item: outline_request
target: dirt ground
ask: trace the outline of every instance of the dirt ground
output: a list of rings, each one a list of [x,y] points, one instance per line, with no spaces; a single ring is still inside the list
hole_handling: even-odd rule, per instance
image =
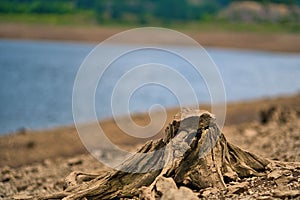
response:
[[[50,159],[60,157],[68,157],[84,153],[87,153],[80,139],[74,126],[67,127],[60,127],[47,130],[39,130],[35,131],[29,130],[22,130],[18,132],[0,137],[0,167],[3,166],[17,167],[28,164],[38,163],[46,159]],[[259,112],[263,109],[275,105],[289,106],[297,110],[300,110],[300,94],[288,97],[280,97],[272,99],[266,99],[232,103],[228,104],[227,109],[224,131],[226,133],[228,128],[250,122],[254,122],[259,120]],[[137,139],[123,133],[111,118],[100,122],[102,128],[113,143],[118,145],[123,148],[135,146],[146,143],[144,139]],[[133,120],[140,125],[145,125],[149,123],[149,116],[144,114],[140,114],[133,116]],[[175,108],[169,110],[165,126],[172,121],[173,117],[179,110]],[[200,106],[201,109],[209,110],[209,106]],[[162,130],[156,137],[157,138],[162,136],[163,132]]]
[[[290,162],[298,162],[293,170],[287,167],[290,171],[285,171],[291,175],[282,175],[283,179],[274,180],[273,173],[267,177],[250,177],[228,185],[234,192],[227,192],[225,196],[221,193],[216,191],[212,188],[197,192],[198,197],[207,198],[235,198],[239,199],[248,198],[262,199],[291,198],[298,198],[300,187],[300,120],[299,116],[290,121],[288,120],[282,123],[276,118],[272,119],[267,123],[262,123],[260,116],[261,111],[270,108],[274,106],[293,111],[299,115],[300,107],[300,94],[294,96],[233,103],[228,105],[228,112],[225,126],[223,132],[229,141],[246,150],[269,159]],[[41,131],[27,131],[1,137],[0,140],[0,190],[1,198],[6,199],[26,199],[33,194],[48,194],[53,192],[62,191],[64,184],[64,178],[73,171],[98,172],[107,168],[102,164],[91,156],[85,151],[77,135],[74,127],[62,127],[56,129]],[[130,149],[134,151],[136,145],[143,143],[143,141],[136,141],[124,136],[111,137],[112,141],[124,148]],[[102,123],[104,127],[112,133],[118,132],[118,129],[112,120],[107,120]],[[138,115],[133,118],[140,124],[146,124],[149,120],[147,116],[143,115]],[[176,109],[168,111],[170,116],[176,113]],[[288,183],[276,183],[281,180]],[[278,188],[278,184],[283,186]],[[283,190],[290,191],[284,193]],[[234,190],[238,188],[238,192]]]
[[[300,35],[291,33],[256,33],[216,31],[206,31],[184,30],[183,32],[197,41],[203,46],[234,48],[250,49],[274,51],[293,52],[300,52]],[[49,40],[77,41],[92,42],[98,43],[117,33],[127,30],[129,28],[105,27],[98,26],[96,27],[60,26],[23,24],[0,23],[0,38],[20,39]],[[165,41],[154,41],[160,43]]]

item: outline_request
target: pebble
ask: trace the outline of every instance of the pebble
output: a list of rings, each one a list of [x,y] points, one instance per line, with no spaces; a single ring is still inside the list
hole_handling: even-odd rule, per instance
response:
[[[78,158],[71,158],[73,159],[69,159],[67,162],[69,166],[80,165],[83,163],[82,159]]]
[[[207,197],[211,194],[215,194],[218,193],[219,190],[217,188],[213,188],[209,187],[209,188],[204,189],[201,194],[201,196],[206,197]]]
[[[294,198],[300,196],[300,190],[275,190],[273,193],[274,196],[280,198]]]
[[[228,194],[239,194],[244,192],[247,188],[249,184],[249,182],[241,182],[243,183],[239,183],[234,185],[230,185],[228,188]]]
[[[282,172],[278,169],[276,169],[274,170],[266,176],[268,177],[266,178],[271,179],[276,179],[282,176]]]
[[[182,186],[178,189],[171,189],[162,194],[161,200],[183,200],[181,199],[190,200],[199,200],[199,199],[195,193],[190,189]]]
[[[16,200],[26,200],[33,199],[31,196],[19,194],[20,195],[15,195],[14,198]]]

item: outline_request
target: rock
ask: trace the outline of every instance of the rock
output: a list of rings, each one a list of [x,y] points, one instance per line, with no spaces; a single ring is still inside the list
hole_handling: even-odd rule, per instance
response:
[[[81,165],[83,161],[81,160],[83,159],[77,158],[71,158],[73,159],[69,159],[67,162],[69,166],[80,165]]]
[[[47,167],[52,166],[50,165],[54,165],[53,164],[52,160],[48,159],[46,159],[43,161],[43,165]]]
[[[2,166],[1,173],[1,174],[5,175],[3,174],[8,174],[12,172],[12,169],[8,166],[4,166],[3,168]]]
[[[228,194],[238,194],[242,193],[247,190],[249,183],[247,182],[243,182],[241,183],[240,183],[233,185],[228,186],[227,190],[228,189],[227,195]]]
[[[139,199],[151,200],[156,198],[153,196],[152,198],[152,192],[150,187],[142,186],[139,190]]]
[[[270,196],[267,196],[263,195],[265,196],[260,196],[255,199],[260,200],[270,200],[275,199]]]
[[[2,177],[0,177],[0,182],[9,182],[12,178],[10,174],[6,174],[2,175]]]
[[[251,128],[252,129],[248,128],[250,129],[246,129],[244,132],[244,135],[247,137],[253,137],[257,136],[257,131]]]
[[[18,191],[22,191],[27,189],[28,188],[28,184],[20,184],[16,186]],[[32,187],[32,186],[31,185],[31,187]]]
[[[292,175],[291,174],[291,170],[284,170],[283,173],[283,175],[288,176]]]
[[[224,173],[224,175],[223,175],[225,183],[227,183],[233,181],[237,181],[239,178],[236,172],[232,171]]]
[[[36,145],[37,144],[33,141],[28,141],[26,144],[26,148],[31,149],[33,149]]]
[[[275,180],[275,183],[278,185],[276,186],[282,187],[286,187],[289,182],[291,181],[290,177],[282,176],[278,178]]]
[[[19,195],[15,195],[14,198],[16,200],[27,200],[34,199],[32,197],[25,194],[17,194]]]
[[[267,124],[270,122],[274,122],[279,124],[283,124],[296,119],[298,118],[298,112],[289,107],[275,106],[273,106],[269,108],[260,112],[260,122],[263,124]]]
[[[183,200],[181,199],[190,200],[197,200],[199,199],[195,193],[190,189],[182,186],[182,187],[179,188],[179,190],[177,189],[166,190],[168,191],[162,195],[161,200]]]
[[[173,179],[174,178],[158,177],[153,187],[142,187],[140,190],[141,194],[140,192],[139,198],[142,199],[154,200],[158,198],[166,200],[170,200],[177,199],[179,200],[184,199],[192,200],[194,199],[198,199],[197,195],[193,193],[193,191],[188,188],[183,186],[178,189],[175,182]]]
[[[274,197],[283,198],[294,198],[300,196],[300,190],[278,190],[278,189],[273,192]]]
[[[168,191],[173,189],[176,190],[178,189],[175,182],[174,182],[173,178],[158,177],[158,178],[155,185],[156,187],[156,189],[157,193],[161,195],[167,193]]]
[[[201,194],[202,197],[208,197],[209,195],[218,193],[219,190],[216,188],[207,188],[203,190]]]
[[[278,169],[274,170],[270,173],[268,175],[267,173],[267,178],[270,179],[276,179],[282,176],[282,172]]]

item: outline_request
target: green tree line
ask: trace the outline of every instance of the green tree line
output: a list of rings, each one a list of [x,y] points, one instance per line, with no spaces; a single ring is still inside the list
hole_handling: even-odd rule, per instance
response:
[[[173,20],[179,20],[183,21],[188,20],[204,20],[213,16],[222,9],[234,1],[243,1],[241,0],[0,0],[0,13],[28,13],[47,14],[51,13],[58,14],[75,13],[83,11],[89,11],[94,12],[96,17],[99,22],[107,20],[114,20],[119,21],[126,20],[130,21],[134,20],[140,23],[146,23],[150,20],[162,20],[166,22]],[[300,4],[300,0],[255,0],[256,2],[265,3],[282,3],[292,5]]]

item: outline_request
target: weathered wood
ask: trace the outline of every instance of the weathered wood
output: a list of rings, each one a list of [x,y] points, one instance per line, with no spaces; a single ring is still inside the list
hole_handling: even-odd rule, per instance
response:
[[[166,128],[164,138],[156,141],[150,141],[143,146],[137,153],[122,164],[119,171],[113,170],[98,175],[74,172],[67,177],[66,189],[63,192],[44,197],[40,197],[40,199],[102,199],[125,198],[132,198],[137,197],[151,199],[161,196],[161,194],[157,189],[160,180],[167,178],[174,181],[178,187],[184,186],[197,191],[204,188],[210,187],[214,187],[221,190],[226,188],[226,182],[250,176],[260,176],[270,162],[269,160],[261,158],[249,152],[243,150],[234,145],[228,143],[225,137],[221,132],[217,125],[214,117],[210,113],[197,111],[185,113],[178,117]],[[141,171],[145,173],[130,173],[123,171]],[[158,164],[162,164],[163,168],[155,170]]]

